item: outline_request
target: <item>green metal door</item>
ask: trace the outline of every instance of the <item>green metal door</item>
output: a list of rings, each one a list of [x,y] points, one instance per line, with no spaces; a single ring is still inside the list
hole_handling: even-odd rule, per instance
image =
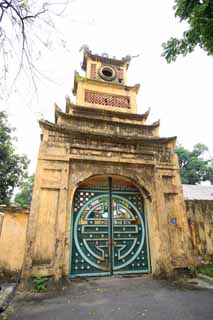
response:
[[[98,190],[94,189],[78,189],[74,198],[72,229],[71,260],[71,270],[70,277],[106,275],[116,274],[141,273],[150,272],[149,250],[148,246],[147,227],[146,216],[144,210],[143,200],[140,194],[137,190],[122,190],[122,188],[117,188],[114,190],[110,187],[107,189]]]
[[[147,234],[147,225],[142,198],[139,192],[135,191],[113,191],[112,194],[113,220],[113,273],[116,274],[139,273],[148,272],[150,271],[149,252]]]

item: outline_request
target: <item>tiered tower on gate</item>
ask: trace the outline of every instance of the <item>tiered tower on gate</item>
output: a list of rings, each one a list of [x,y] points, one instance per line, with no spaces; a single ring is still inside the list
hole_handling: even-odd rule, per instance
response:
[[[185,210],[177,158],[174,152],[176,137],[163,138],[159,137],[159,121],[150,124],[146,124],[149,113],[137,114],[136,98],[140,85],[127,86],[127,72],[131,57],[127,56],[121,59],[109,58],[107,54],[101,55],[94,54],[84,45],[82,69],[86,72],[84,77],[75,72],[73,94],[76,95],[76,104],[72,103],[69,97],[66,98],[66,109],[65,113],[56,105],[55,110],[55,124],[41,119],[40,126],[42,131],[30,217],[27,235],[27,241],[24,265],[22,276],[28,278],[35,276],[51,276],[57,279],[61,277],[70,275],[70,255],[72,251],[72,211],[74,195],[76,190],[82,182],[93,177],[107,177],[124,178],[136,186],[142,195],[146,209],[152,273],[156,275],[163,273],[170,274],[176,268],[184,267],[188,264],[187,229]]]

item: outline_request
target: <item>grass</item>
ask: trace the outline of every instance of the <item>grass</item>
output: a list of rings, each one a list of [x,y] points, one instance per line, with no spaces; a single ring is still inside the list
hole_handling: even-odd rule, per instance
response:
[[[197,265],[197,269],[196,267],[198,273],[200,273],[210,277],[213,278],[213,265],[199,265],[198,267]]]

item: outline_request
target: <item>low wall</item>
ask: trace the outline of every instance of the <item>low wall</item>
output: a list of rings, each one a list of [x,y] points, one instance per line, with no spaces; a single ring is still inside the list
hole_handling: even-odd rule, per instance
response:
[[[10,208],[2,208],[1,206],[0,211],[4,213],[4,218],[2,227],[2,231],[0,237],[0,276],[8,276],[10,277],[17,274],[21,270],[23,262],[24,257],[25,247],[26,233],[29,215],[29,210],[24,209]]]
[[[213,200],[185,200],[188,221],[190,233],[190,247],[192,254],[195,259],[195,262],[200,263],[203,261],[206,262],[213,262]]]

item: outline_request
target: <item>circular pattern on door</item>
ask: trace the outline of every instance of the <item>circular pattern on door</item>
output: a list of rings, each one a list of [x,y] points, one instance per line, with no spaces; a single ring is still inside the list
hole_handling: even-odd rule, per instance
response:
[[[75,276],[88,275],[105,275],[113,273],[117,274],[132,273],[149,272],[150,268],[149,263],[149,255],[146,222],[146,218],[143,209],[143,200],[138,191],[132,191],[120,192],[117,190],[112,192],[112,202],[109,201],[109,192],[102,190],[78,190],[75,195],[73,213],[73,223],[71,261],[71,275]],[[110,212],[109,203],[111,203],[111,217]],[[112,232],[109,231],[112,226]]]

